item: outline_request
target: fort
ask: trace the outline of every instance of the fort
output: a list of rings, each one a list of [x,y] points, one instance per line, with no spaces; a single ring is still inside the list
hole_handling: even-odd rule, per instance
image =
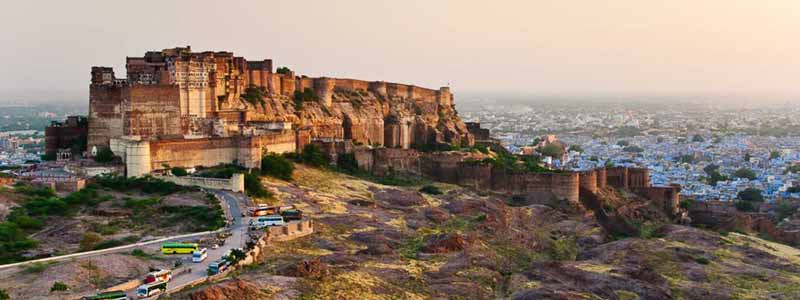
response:
[[[472,145],[475,140],[455,111],[452,93],[448,87],[429,89],[406,84],[350,79],[299,76],[287,68],[274,69],[270,59],[251,61],[227,51],[194,52],[187,46],[147,52],[141,57],[126,57],[126,78],[117,78],[113,69],[108,67],[91,67],[87,149],[92,156],[104,149],[109,149],[125,163],[127,176],[140,176],[168,166],[177,167],[207,166],[220,163],[237,163],[247,168],[259,167],[262,153],[299,151],[312,141],[327,142],[347,140],[352,143],[403,149],[439,144]]]
[[[551,199],[564,200],[578,205],[585,194],[594,194],[609,187],[624,189],[654,202],[661,207],[666,215],[675,217],[679,214],[680,186],[675,185],[659,187],[651,186],[649,169],[616,167],[582,171],[569,171],[555,170],[544,172],[530,172],[500,168],[483,161],[483,155],[473,152],[448,151],[444,152],[420,152],[410,149],[368,148],[362,147],[354,150],[354,154],[359,167],[377,175],[385,175],[395,172],[414,174],[436,179],[438,181],[470,187],[480,191],[492,191],[522,196],[528,198],[537,198],[540,203]]]

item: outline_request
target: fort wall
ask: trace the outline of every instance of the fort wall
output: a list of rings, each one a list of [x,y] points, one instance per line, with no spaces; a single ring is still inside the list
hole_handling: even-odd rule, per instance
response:
[[[90,86],[89,100],[89,124],[87,149],[91,151],[93,147],[100,149],[108,147],[110,138],[124,135],[123,126],[123,102],[127,99],[128,89],[126,86],[120,86],[109,84],[94,84]]]
[[[210,178],[186,176],[181,177],[173,176],[158,176],[157,178],[183,186],[195,186],[203,188],[227,190],[235,192],[245,192],[244,181],[244,174],[236,173],[230,178]]]
[[[180,106],[180,92],[177,86],[169,85],[134,85],[129,88],[129,101],[125,108],[125,112],[126,116],[123,120],[123,132],[127,135],[139,136],[143,137],[167,135],[180,136],[186,131],[185,125],[182,121]]]
[[[598,179],[597,170],[590,170],[584,171],[579,173],[580,177],[579,176],[580,182],[580,186],[593,193],[597,191],[598,187],[597,183]]]
[[[505,191],[515,193],[545,193],[550,192],[559,199],[564,199],[572,203],[579,203],[579,174],[576,172],[554,173],[518,173],[504,170],[492,169],[492,190]]]

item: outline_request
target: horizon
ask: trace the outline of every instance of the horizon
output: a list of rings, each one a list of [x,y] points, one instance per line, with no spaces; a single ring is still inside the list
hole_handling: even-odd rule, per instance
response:
[[[226,50],[252,60],[273,59],[275,67],[288,66],[299,74],[400,82],[433,88],[450,85],[457,95],[483,94],[529,96],[534,95],[580,97],[587,95],[606,97],[637,95],[709,95],[798,97],[800,89],[794,81],[800,77],[800,60],[793,59],[800,48],[794,29],[800,27],[800,19],[795,18],[800,4],[789,0],[764,3],[713,0],[700,3],[684,0],[661,3],[653,1],[622,1],[574,5],[544,1],[521,1],[511,5],[415,1],[392,7],[381,1],[365,4],[354,1],[332,3],[238,2],[239,7],[249,7],[234,18],[221,4],[204,1],[204,5],[154,2],[133,7],[83,1],[48,4],[52,8],[43,12],[38,4],[14,3],[0,14],[0,25],[7,29],[0,36],[6,46],[0,50],[0,55],[7,63],[0,78],[0,93],[5,94],[46,88],[59,91],[87,91],[90,66],[111,66],[123,77],[125,56],[140,56],[146,51],[189,45],[196,50]]]

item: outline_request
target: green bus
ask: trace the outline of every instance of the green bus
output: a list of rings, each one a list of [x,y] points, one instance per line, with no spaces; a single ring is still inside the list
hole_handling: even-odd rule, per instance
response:
[[[172,242],[168,242],[161,245],[161,250],[163,254],[191,254],[195,251],[199,251],[199,245],[196,243],[186,243]]]
[[[108,292],[100,293],[94,296],[87,296],[80,298],[83,300],[127,300],[129,299],[125,293],[126,292],[120,291],[112,291]]]

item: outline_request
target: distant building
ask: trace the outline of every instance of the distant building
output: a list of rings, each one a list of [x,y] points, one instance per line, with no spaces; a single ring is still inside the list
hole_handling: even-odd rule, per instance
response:
[[[69,116],[66,121],[62,122],[53,121],[45,130],[45,154],[54,158],[57,156],[68,159],[70,155],[78,156],[83,153],[86,149],[88,134],[88,119],[83,116]]]

